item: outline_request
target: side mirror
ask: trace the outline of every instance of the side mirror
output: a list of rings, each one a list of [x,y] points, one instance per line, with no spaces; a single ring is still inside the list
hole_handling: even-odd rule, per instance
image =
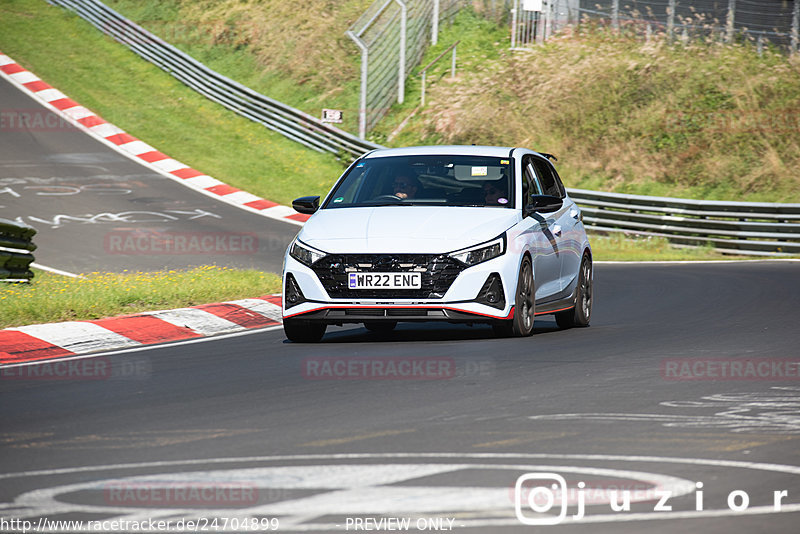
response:
[[[545,213],[557,211],[563,206],[563,199],[554,196],[546,195],[530,195],[529,203],[524,207],[524,214],[526,217],[536,212]]]
[[[316,212],[319,208],[320,196],[308,196],[302,197],[296,199],[292,202],[292,206],[297,212],[310,215]]]

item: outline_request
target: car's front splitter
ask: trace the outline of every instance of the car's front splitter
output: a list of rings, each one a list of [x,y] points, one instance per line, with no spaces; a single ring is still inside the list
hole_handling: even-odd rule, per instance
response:
[[[315,307],[308,308],[312,303],[304,303],[304,310],[293,313],[289,309],[284,316],[284,320],[292,318],[323,322],[327,324],[362,323],[366,321],[440,321],[469,323],[482,322],[489,322],[512,319],[515,311],[513,306],[506,312],[499,310],[495,313],[470,309],[475,307],[475,303],[465,303],[465,306],[447,305],[372,305],[366,306],[345,304],[341,305],[321,304]],[[480,308],[489,308],[484,305]]]

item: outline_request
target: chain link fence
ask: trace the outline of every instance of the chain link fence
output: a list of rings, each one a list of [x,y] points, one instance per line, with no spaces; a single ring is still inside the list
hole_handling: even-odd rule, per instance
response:
[[[739,40],[750,40],[762,46],[768,43],[792,52],[798,52],[798,34],[800,22],[800,0],[564,0],[506,0],[513,4],[511,48],[524,47],[542,41],[566,25],[588,20],[604,23],[614,28],[637,32],[644,35],[657,31],[685,41],[701,38],[732,42]]]
[[[387,112],[394,101],[403,102],[406,76],[420,61],[428,45],[437,43],[439,25],[451,21],[460,8],[472,2],[465,0],[376,0],[351,27],[346,34],[358,47],[361,53],[361,79],[359,113],[359,136],[363,138],[366,134]]]

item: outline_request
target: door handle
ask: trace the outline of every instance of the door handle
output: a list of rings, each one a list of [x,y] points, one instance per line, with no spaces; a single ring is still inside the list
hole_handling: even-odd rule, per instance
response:
[[[576,220],[579,221],[583,220],[582,219],[582,213],[579,209],[575,208],[573,208],[570,212],[570,216]]]
[[[553,228],[553,234],[558,237],[560,237],[562,233],[562,229],[560,225],[555,225]]]

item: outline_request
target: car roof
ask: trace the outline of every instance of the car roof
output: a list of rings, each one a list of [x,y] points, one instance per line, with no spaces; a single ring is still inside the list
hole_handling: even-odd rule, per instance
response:
[[[373,158],[397,156],[438,155],[461,155],[476,156],[499,157],[509,157],[513,147],[482,146],[474,145],[437,145],[433,146],[418,146],[398,148],[378,149],[365,154],[364,158]]]

